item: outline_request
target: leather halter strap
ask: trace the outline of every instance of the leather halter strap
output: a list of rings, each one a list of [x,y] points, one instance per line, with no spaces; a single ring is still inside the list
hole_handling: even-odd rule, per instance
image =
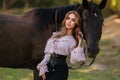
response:
[[[58,29],[57,17],[58,9],[56,7],[55,14],[55,22],[56,32]]]

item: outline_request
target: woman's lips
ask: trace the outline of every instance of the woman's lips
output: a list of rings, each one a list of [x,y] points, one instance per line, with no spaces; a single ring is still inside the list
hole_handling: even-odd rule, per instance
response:
[[[70,24],[66,24],[68,26],[72,26]]]

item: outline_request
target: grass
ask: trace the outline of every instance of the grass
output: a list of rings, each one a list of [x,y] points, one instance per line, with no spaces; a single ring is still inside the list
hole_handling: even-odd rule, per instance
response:
[[[119,50],[118,53],[107,55],[109,54],[104,54],[103,52],[101,56],[101,51],[99,54],[95,62],[92,66],[88,67],[83,67],[80,69],[74,70],[70,70],[69,75],[69,79],[67,80],[119,80],[120,78],[120,67],[119,58],[120,60]],[[32,76],[33,72],[31,70],[27,69],[16,69],[4,68],[0,68],[0,80],[33,80],[33,74]]]
[[[25,69],[16,69],[4,68],[0,68],[0,80],[33,80],[33,75],[31,74],[33,74],[31,70]]]
[[[78,70],[76,71],[72,71],[70,74],[69,80],[119,80],[120,79],[119,75],[120,77],[120,74],[118,74],[120,71],[108,70],[100,71],[102,70],[96,70],[86,71],[82,70]],[[76,74],[75,76],[71,76],[75,74]]]
[[[120,64],[119,60],[120,58],[120,54],[119,56],[117,52],[116,54],[112,54],[110,55],[106,54],[102,55],[98,55],[98,56],[95,62],[92,66],[88,67],[85,67],[81,69],[77,70],[71,70],[69,76],[69,80],[120,80]]]

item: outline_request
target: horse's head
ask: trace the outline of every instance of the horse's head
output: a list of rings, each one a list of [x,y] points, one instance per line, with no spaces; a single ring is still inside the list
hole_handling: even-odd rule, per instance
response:
[[[102,30],[103,20],[104,20],[102,15],[101,10],[105,7],[107,0],[102,0],[100,4],[98,5],[95,3],[91,1],[89,3],[87,0],[83,0],[82,5],[84,8],[84,10],[82,14],[83,22],[83,26],[82,30],[84,35],[84,38],[86,42],[87,46],[87,52],[89,57],[94,58],[95,58],[99,51],[99,41],[101,37]]]

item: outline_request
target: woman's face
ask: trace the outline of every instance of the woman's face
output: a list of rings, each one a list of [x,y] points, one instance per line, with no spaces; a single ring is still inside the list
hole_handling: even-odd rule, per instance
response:
[[[70,14],[69,14],[65,21],[65,25],[67,29],[71,29],[71,30],[75,27],[76,23],[76,18],[74,14],[72,13]]]

